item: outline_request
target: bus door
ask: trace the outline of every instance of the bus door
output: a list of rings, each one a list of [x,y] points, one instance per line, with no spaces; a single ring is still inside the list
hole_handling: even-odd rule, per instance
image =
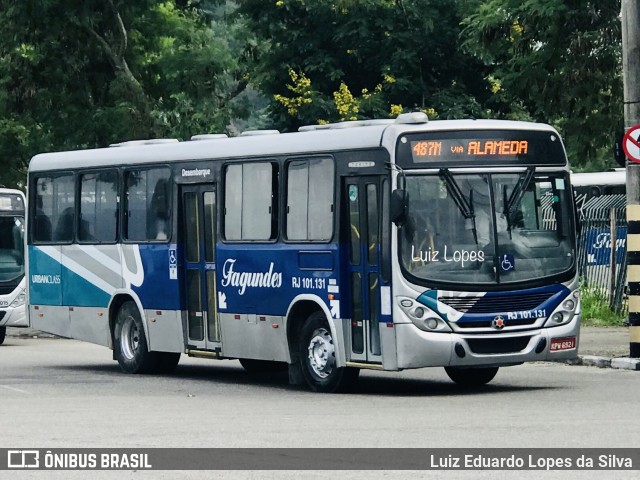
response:
[[[214,184],[183,186],[181,191],[182,201],[182,215],[184,238],[184,289],[186,296],[187,322],[187,344],[193,348],[216,350],[220,347],[220,331],[216,300],[216,265],[215,261],[216,223],[216,189]]]
[[[350,360],[382,363],[379,323],[380,315],[380,243],[379,239],[380,223],[380,188],[381,182],[379,177],[368,176],[366,177],[345,177],[343,185],[343,197],[346,208],[345,225],[349,248],[349,264],[348,268],[351,303],[350,321]]]

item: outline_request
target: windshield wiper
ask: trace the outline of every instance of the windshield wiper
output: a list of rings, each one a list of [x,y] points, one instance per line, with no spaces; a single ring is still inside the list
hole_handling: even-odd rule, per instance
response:
[[[474,209],[473,204],[473,189],[470,192],[468,201],[454,178],[448,169],[439,169],[439,176],[445,183],[448,193],[452,198],[460,211],[466,220],[471,219],[472,223],[472,229],[475,243],[478,243]]]
[[[448,192],[451,196],[465,218],[465,219],[474,218],[475,216],[474,210],[471,202],[467,200],[462,191],[448,169],[440,169],[439,174],[440,178],[444,181]]]
[[[512,192],[508,199],[506,197],[506,190],[504,190],[503,203],[503,213],[509,222],[511,214],[515,206],[519,204],[530,184],[535,174],[535,167],[528,167],[526,172],[520,176]]]

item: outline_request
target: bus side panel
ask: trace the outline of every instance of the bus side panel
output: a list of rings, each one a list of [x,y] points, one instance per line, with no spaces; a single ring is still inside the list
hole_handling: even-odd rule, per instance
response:
[[[30,311],[30,319],[32,328],[64,337],[71,337],[69,314],[68,308],[62,306],[62,272],[60,247],[54,246],[29,246],[29,267],[28,272]]]
[[[178,268],[178,261],[179,253],[175,244],[142,244],[140,245],[124,245],[122,263],[124,271],[125,280],[138,296],[145,309],[166,310],[173,310],[177,311],[185,309],[181,301]],[[126,247],[136,247],[126,251]]]
[[[274,316],[257,315],[253,313],[246,314],[220,314],[223,341],[222,352],[224,356],[230,357],[278,361],[285,362],[290,359],[287,348],[286,333],[282,317]]]
[[[122,262],[125,280],[132,290],[138,297],[143,305],[147,330],[147,338],[150,350],[166,352],[183,352],[185,345],[181,312],[184,308],[181,301],[178,268],[179,253],[176,244],[140,244],[140,245],[123,245]]]
[[[288,357],[287,335],[284,326],[284,319],[294,298],[299,295],[310,294],[325,301],[326,310],[336,319],[340,319],[340,283],[338,277],[338,247],[334,244],[277,245],[219,244],[217,250],[217,287],[224,356],[285,361]],[[297,318],[292,320],[303,322],[306,318]]]
[[[63,301],[65,305],[73,306],[69,313],[70,317],[71,333],[73,338],[90,342],[105,346],[109,345],[110,338],[109,331],[109,318],[107,308],[112,295],[116,288],[122,288],[122,277],[112,265],[118,260],[118,253],[116,245],[95,246],[91,245],[71,245],[62,247],[63,261],[68,268],[63,268]]]
[[[182,324],[182,316],[180,311],[162,310],[145,310],[145,315],[147,322],[147,330],[149,346],[149,350],[154,351],[180,353],[184,351],[185,347]]]
[[[116,262],[118,262],[117,245],[94,246],[90,245],[74,245],[62,246],[63,277],[62,282],[62,299],[64,305],[88,307],[99,307],[106,308],[114,292],[123,287],[123,279]]]

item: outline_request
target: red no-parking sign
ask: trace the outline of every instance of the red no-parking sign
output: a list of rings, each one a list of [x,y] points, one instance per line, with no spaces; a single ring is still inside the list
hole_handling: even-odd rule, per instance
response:
[[[632,127],[624,134],[622,142],[622,147],[625,154],[629,161],[636,163],[640,163],[640,124]]]

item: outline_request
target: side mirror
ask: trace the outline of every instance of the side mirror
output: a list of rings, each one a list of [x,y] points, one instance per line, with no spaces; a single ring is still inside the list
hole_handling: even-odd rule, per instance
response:
[[[405,189],[397,189],[392,192],[390,212],[392,221],[396,226],[400,227],[405,224],[408,216],[409,195]]]

